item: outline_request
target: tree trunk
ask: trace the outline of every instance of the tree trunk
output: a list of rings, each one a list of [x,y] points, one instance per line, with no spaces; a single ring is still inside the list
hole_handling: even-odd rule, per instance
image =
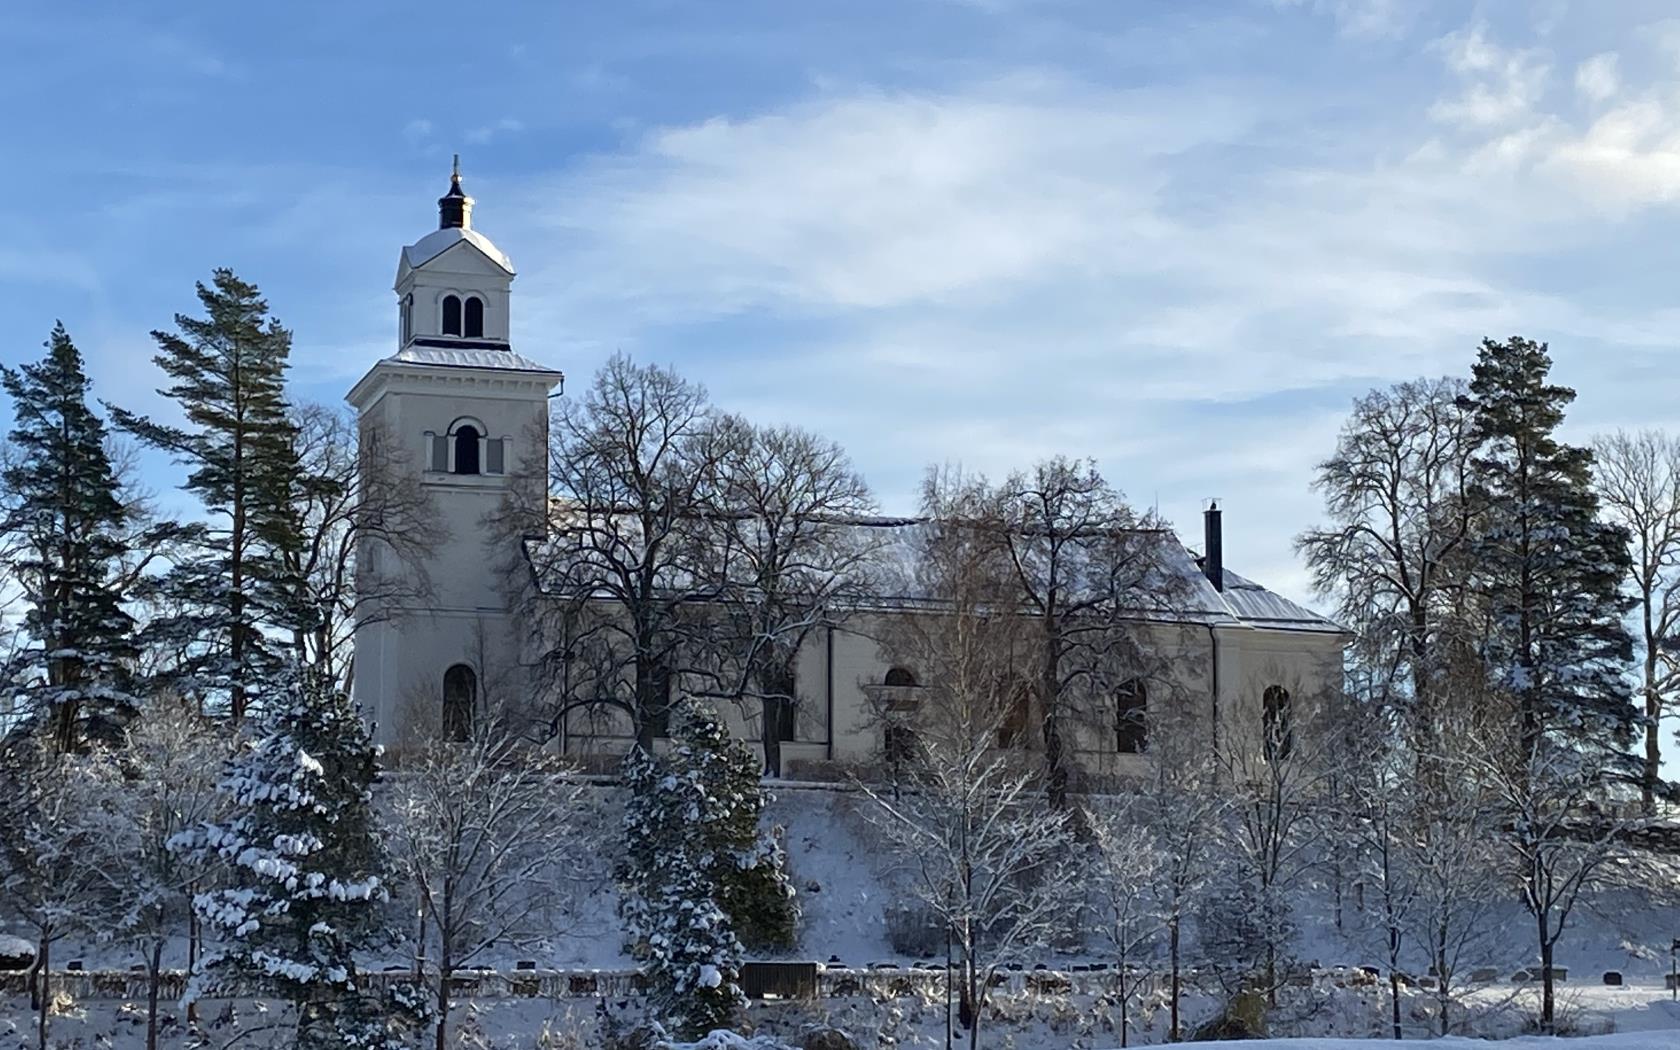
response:
[[[1180,963],[1180,920],[1175,914],[1169,921],[1170,1006],[1169,1010],[1170,1020],[1169,1041],[1176,1042],[1181,1041],[1180,1017],[1181,980]]]
[[[1129,1014],[1128,1005],[1131,991],[1128,985],[1128,980],[1125,959],[1123,953],[1118,962],[1119,970],[1120,1018],[1120,1047],[1124,1050],[1128,1047]]]
[[[47,1050],[48,1015],[51,1002],[50,981],[50,949],[51,939],[44,935],[40,940],[38,958],[40,979],[39,984],[40,990],[37,1031],[38,1037],[38,1050]]]
[[[1040,684],[1041,726],[1044,746],[1048,801],[1055,810],[1066,808],[1069,782],[1060,715],[1060,641],[1057,635],[1059,626],[1053,613],[1047,612],[1044,617],[1045,642]]]
[[[187,971],[190,976],[196,974],[199,957],[202,934],[201,923],[195,910],[190,914],[188,925],[188,962]],[[186,1018],[189,1024],[196,1022],[198,1018],[196,999],[187,1005]],[[196,895],[196,879],[190,886],[193,895]]]
[[[157,1026],[161,972],[162,939],[154,941],[148,964],[147,1032],[146,1043],[147,1050],[157,1050],[158,1036]]]
[[[1540,946],[1542,990],[1542,1001],[1540,1031],[1543,1035],[1554,1035],[1554,988],[1552,967],[1553,959],[1553,945],[1549,939],[1544,936],[1545,932],[1543,928]]]
[[[1397,1040],[1402,1039],[1402,1030],[1400,992],[1400,976],[1398,970],[1402,932],[1393,920],[1391,914],[1388,931],[1389,939],[1389,965],[1390,981],[1392,1037]]]
[[[447,1050],[446,1034],[450,1005],[450,975],[444,954],[440,952],[439,972],[436,996],[437,1022],[435,1037],[435,1050]]]
[[[779,726],[780,703],[787,702],[771,696],[763,696],[761,700],[761,737],[765,775],[773,777],[780,777],[782,772]]]

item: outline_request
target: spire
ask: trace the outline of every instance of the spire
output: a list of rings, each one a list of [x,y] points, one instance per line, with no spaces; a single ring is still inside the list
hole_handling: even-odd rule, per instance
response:
[[[466,195],[461,185],[459,155],[455,153],[452,171],[450,190],[438,201],[440,218],[439,223],[440,229],[456,228],[470,229],[470,217],[473,204],[473,199]]]

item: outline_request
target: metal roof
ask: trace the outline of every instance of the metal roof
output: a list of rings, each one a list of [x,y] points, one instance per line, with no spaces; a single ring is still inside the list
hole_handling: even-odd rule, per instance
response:
[[[1159,543],[1155,566],[1164,574],[1161,591],[1178,596],[1175,608],[1140,606],[1136,613],[1138,619],[1167,623],[1197,623],[1213,626],[1327,634],[1346,634],[1342,626],[1228,569],[1224,571],[1224,590],[1216,590],[1200,568],[1200,559],[1167,530],[1150,530],[1139,533]],[[915,571],[918,532],[929,524],[922,518],[877,517],[846,520],[842,525],[860,532],[860,540],[873,548],[875,571],[872,591],[855,602],[856,607],[884,611],[937,608],[941,602],[918,586]],[[544,592],[552,590],[540,566],[555,553],[544,538],[527,539],[524,551]],[[563,505],[556,504],[555,513],[567,513]]]

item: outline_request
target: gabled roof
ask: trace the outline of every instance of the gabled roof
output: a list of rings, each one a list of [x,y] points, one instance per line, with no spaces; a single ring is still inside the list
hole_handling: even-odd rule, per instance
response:
[[[458,243],[466,242],[511,276],[515,271],[510,258],[493,244],[488,238],[473,229],[460,227],[446,227],[429,233],[414,244],[403,248],[402,261],[409,268],[417,268],[434,259]]]
[[[1218,594],[1240,621],[1256,627],[1269,629],[1334,633],[1347,633],[1343,627],[1303,606],[1225,568],[1223,572],[1224,589]]]
[[[1155,569],[1163,575],[1161,593],[1177,596],[1175,607],[1139,607],[1137,619],[1165,623],[1196,623],[1210,626],[1339,635],[1348,633],[1340,625],[1229,570],[1224,570],[1224,590],[1216,589],[1201,570],[1200,559],[1167,530],[1143,530],[1140,535],[1159,546],[1154,556]],[[928,525],[924,518],[874,517],[845,520],[842,524],[859,533],[859,541],[873,550],[876,570],[873,591],[854,602],[857,607],[884,611],[938,608],[940,601],[917,586],[915,567],[917,532]],[[557,591],[547,567],[559,553],[550,540],[539,537],[526,539],[523,551],[532,566],[537,585],[547,594]],[[563,516],[567,509],[557,502],[553,512]]]

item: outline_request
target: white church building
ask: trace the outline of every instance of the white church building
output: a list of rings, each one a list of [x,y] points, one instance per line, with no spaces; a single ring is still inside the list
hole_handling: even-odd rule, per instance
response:
[[[472,225],[473,200],[463,192],[458,170],[439,206],[439,227],[401,250],[395,282],[399,331],[395,353],[376,362],[346,396],[358,414],[362,442],[392,441],[404,454],[396,459],[417,473],[447,534],[429,557],[430,599],[383,609],[356,629],[353,692],[382,744],[400,749],[434,733],[458,731],[478,714],[487,682],[504,691],[538,690],[525,618],[501,568],[527,553],[489,522],[516,486],[542,486],[549,404],[563,383],[560,370],[520,354],[510,342],[513,262]],[[1201,556],[1169,537],[1170,555],[1189,582],[1179,610],[1145,632],[1174,671],[1160,688],[1118,700],[1114,725],[1081,727],[1074,747],[1081,767],[1097,775],[1141,769],[1143,742],[1125,723],[1129,708],[1160,703],[1184,705],[1212,745],[1257,733],[1264,721],[1288,716],[1290,697],[1338,686],[1347,634],[1337,625],[1222,566],[1221,511],[1209,508]],[[903,596],[882,595],[882,602],[812,636],[798,658],[796,715],[766,728],[754,711],[725,711],[735,734],[757,745],[762,732],[777,733],[785,775],[823,777],[878,761],[889,745],[879,718],[883,697],[896,706],[913,705],[920,675],[883,651],[872,617],[914,614]],[[559,725],[556,746],[586,765],[607,763],[629,744],[630,726],[603,726],[599,718]],[[541,491],[516,493],[528,507],[541,504]],[[359,554],[372,566],[382,555],[371,543]],[[872,528],[908,528],[914,522],[882,520]],[[1015,746],[1032,747],[1026,733]]]

